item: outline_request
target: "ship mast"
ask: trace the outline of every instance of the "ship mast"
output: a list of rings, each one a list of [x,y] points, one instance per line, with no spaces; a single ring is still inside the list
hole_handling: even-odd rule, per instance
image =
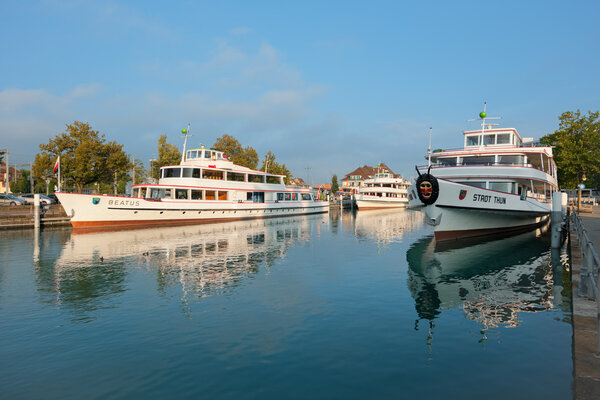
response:
[[[190,135],[190,123],[188,123],[188,125],[187,129],[182,129],[182,135],[183,133],[185,137],[184,142],[182,156],[181,163],[183,163],[185,159],[186,149],[188,135]]]
[[[429,132],[429,138],[428,155],[428,167],[432,166],[431,165],[431,147],[432,131],[432,127],[430,127]]]

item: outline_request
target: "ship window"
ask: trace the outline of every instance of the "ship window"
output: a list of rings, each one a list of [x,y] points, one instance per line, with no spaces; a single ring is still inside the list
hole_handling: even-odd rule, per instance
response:
[[[223,171],[207,170],[206,168],[203,172],[203,177],[206,179],[211,179],[222,180],[223,178]]]
[[[195,178],[200,178],[201,174],[201,170],[198,168],[194,168],[193,170],[192,177]]]
[[[193,168],[183,168],[183,173],[182,177],[192,177],[193,172]]]
[[[208,190],[206,191],[205,192],[205,199],[208,200],[215,200],[216,198],[215,193],[216,192],[212,190]]]
[[[169,189],[164,189],[164,198],[172,198],[172,192],[171,188],[167,188]]]
[[[258,203],[264,203],[264,192],[253,192],[253,202]]]
[[[181,168],[165,168],[164,171],[164,178],[179,178],[181,175]]]
[[[311,200],[311,198],[310,194],[306,193],[302,193],[302,200]]]
[[[176,199],[187,199],[188,197],[188,190],[186,189],[175,189],[175,195]]]
[[[277,193],[277,200],[279,201],[283,201],[284,199],[284,193]]]
[[[496,135],[491,134],[493,135],[484,135],[484,145],[494,145],[496,142],[495,143]]]
[[[244,180],[244,174],[241,173],[229,172],[227,174],[227,180],[232,181],[239,181],[243,182]]]
[[[505,165],[521,165],[523,162],[523,157],[519,155],[500,155],[499,158],[499,163]]]
[[[490,165],[494,164],[494,156],[472,156],[468,157],[463,157],[463,165]]]
[[[479,140],[480,136],[474,135],[470,136],[467,136],[467,146],[478,146],[479,144]]]
[[[191,199],[194,200],[201,200],[202,198],[202,191],[196,190],[191,190]]]
[[[507,193],[511,193],[512,191],[512,182],[490,182],[489,185],[489,189],[493,190]]]
[[[228,198],[228,192],[226,191],[218,191],[218,200],[227,200]]]
[[[511,142],[511,134],[507,134],[498,134],[497,137],[497,144],[510,144]]]
[[[261,175],[250,175],[249,173],[248,177],[248,181],[250,182],[254,182],[258,183],[263,182],[263,179]]]
[[[440,158],[438,159],[442,166],[456,166],[457,162],[456,157],[451,157],[449,158]]]
[[[188,159],[193,159],[197,158],[197,151],[195,150],[193,151],[189,151],[188,154]]]
[[[280,182],[279,177],[275,176],[267,176],[266,183],[273,184],[279,184]]]
[[[211,157],[211,153],[213,152],[209,151],[206,151],[205,149],[204,154],[204,158],[206,158],[210,159]]]
[[[287,201],[291,200],[291,194],[289,193],[285,193],[285,200]]]
[[[252,200],[253,196],[253,192],[247,192],[247,200],[250,201]]]
[[[298,194],[296,193],[292,193],[292,199],[293,201],[297,201],[298,199]]]
[[[464,184],[480,188],[485,189],[486,189],[486,182],[474,181],[468,181],[462,183]]]

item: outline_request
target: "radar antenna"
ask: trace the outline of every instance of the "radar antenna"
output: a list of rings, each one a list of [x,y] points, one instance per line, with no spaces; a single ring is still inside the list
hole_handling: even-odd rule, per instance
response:
[[[483,132],[484,134],[486,125],[488,125],[488,129],[492,129],[492,126],[497,126],[500,124],[494,123],[488,123],[486,124],[486,120],[498,120],[502,118],[500,117],[487,117],[486,106],[486,102],[484,102],[484,109],[483,111],[479,113],[479,118],[471,119],[466,122],[481,121],[482,130],[482,134]]]

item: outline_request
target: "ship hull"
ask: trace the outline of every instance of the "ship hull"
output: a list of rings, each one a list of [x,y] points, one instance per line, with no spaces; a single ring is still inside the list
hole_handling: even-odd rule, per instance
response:
[[[522,197],[518,195],[474,187],[453,182],[438,178],[439,186],[439,197],[434,204],[426,205],[423,209],[426,215],[426,222],[434,227],[436,240],[443,241],[458,239],[519,232],[544,224],[548,221],[551,209],[551,203],[545,202],[529,197]]]
[[[249,202],[163,201],[148,200],[141,198],[130,198],[117,196],[56,193],[66,213],[71,217],[71,225],[77,229],[92,229],[118,227],[129,228],[164,225],[187,225],[264,218],[304,215],[328,212],[329,208],[327,202],[321,201],[299,201],[259,203]]]

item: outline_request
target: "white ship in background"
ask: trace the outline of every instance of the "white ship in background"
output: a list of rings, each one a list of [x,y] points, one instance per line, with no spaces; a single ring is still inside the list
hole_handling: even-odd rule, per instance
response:
[[[551,210],[552,193],[558,190],[557,171],[551,147],[536,146],[532,139],[522,138],[515,128],[493,128],[496,124],[489,124],[485,109],[481,114],[481,130],[464,131],[464,145],[463,149],[437,151],[428,155],[429,165],[416,167],[419,175],[410,191],[411,205],[422,202],[427,223],[434,226],[435,236],[438,241],[516,231],[532,228],[548,220]]]
[[[356,205],[359,210],[375,209],[382,208],[403,208],[408,206],[408,189],[411,183],[400,176],[394,174],[390,171],[384,170],[380,172],[378,164],[378,172],[371,178],[364,180],[363,184],[358,190],[356,197]]]
[[[160,178],[158,184],[142,184],[132,186],[132,197],[67,193],[58,192],[57,195],[66,213],[71,216],[71,224],[75,228],[130,227],[162,225],[175,225],[300,215],[329,212],[328,202],[319,200],[310,189],[287,187],[284,183],[284,176],[251,169],[235,164],[221,151],[202,147],[186,150],[185,145],[180,165],[165,166],[160,168]]]

